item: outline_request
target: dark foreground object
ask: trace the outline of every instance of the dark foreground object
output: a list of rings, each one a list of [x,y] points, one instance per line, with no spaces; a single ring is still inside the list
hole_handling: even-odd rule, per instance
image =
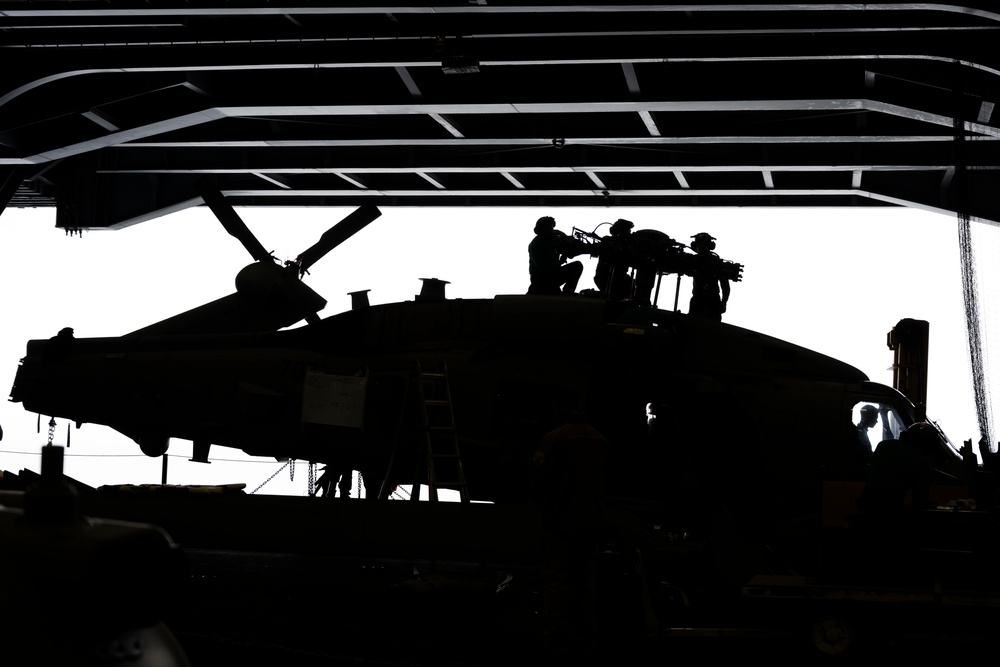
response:
[[[540,520],[534,506],[471,505],[249,496],[238,493],[199,494],[167,489],[159,493],[85,493],[80,498],[81,513],[162,526],[181,548],[183,571],[165,591],[158,576],[169,564],[142,556],[118,570],[126,579],[88,595],[61,598],[69,619],[94,619],[111,599],[164,600],[163,621],[192,665],[241,664],[324,665],[509,665],[549,656],[544,642]],[[664,536],[651,529],[636,551],[602,549],[597,560],[598,628],[594,653],[607,658],[737,656],[789,657],[805,661],[861,651],[887,656],[950,655],[956,642],[983,642],[990,636],[998,596],[974,590],[964,604],[948,604],[932,580],[843,582],[763,575],[734,590],[711,580],[711,551],[693,537]],[[22,493],[0,494],[0,504],[13,508],[24,503]]]

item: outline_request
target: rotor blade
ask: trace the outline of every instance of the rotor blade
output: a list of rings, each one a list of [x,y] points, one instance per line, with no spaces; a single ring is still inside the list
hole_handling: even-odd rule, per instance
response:
[[[227,203],[221,192],[213,185],[206,182],[198,185],[198,191],[205,203],[209,207],[228,233],[238,239],[256,261],[274,261],[270,253],[266,251],[242,220],[231,205]]]
[[[376,219],[381,216],[381,212],[374,204],[364,204],[325,232],[315,244],[300,254],[298,260],[301,272],[306,270],[325,255]]]

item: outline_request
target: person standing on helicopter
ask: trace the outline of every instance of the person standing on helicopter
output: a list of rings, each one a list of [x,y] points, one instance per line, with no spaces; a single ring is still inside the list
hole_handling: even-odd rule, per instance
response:
[[[542,216],[536,223],[534,229],[535,237],[528,246],[530,283],[528,294],[573,294],[583,271],[583,264],[578,261],[566,263],[566,257],[572,258],[586,251],[584,246],[562,232],[555,229],[555,220],[550,216]]]
[[[600,240],[600,253],[594,277],[594,282],[598,289],[613,300],[619,301],[632,297],[632,283],[633,277],[629,273],[629,258],[628,253],[632,230],[634,226],[633,222],[623,219],[619,219],[610,226],[610,235]]]
[[[721,261],[718,255],[712,251],[716,248],[715,239],[710,234],[702,232],[694,235],[690,247],[697,254],[693,266],[693,290],[688,314],[721,322],[722,315],[726,310],[730,292],[729,280],[721,275]]]

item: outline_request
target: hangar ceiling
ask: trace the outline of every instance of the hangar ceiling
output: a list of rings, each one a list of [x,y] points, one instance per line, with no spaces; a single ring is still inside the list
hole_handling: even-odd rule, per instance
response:
[[[997,177],[1000,160],[1000,115],[993,112],[1000,95],[1000,13],[984,0],[950,3],[589,3],[468,1],[443,4],[354,5],[346,2],[113,2],[96,1],[0,2],[0,46],[6,66],[0,73],[0,205],[57,207],[57,225],[72,229],[122,227],[199,204],[202,185],[219,189],[234,206],[691,206],[910,206],[962,214],[1000,224]]]

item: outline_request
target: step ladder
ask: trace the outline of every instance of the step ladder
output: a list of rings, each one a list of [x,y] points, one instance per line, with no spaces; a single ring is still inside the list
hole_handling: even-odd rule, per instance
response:
[[[421,467],[426,466],[426,477],[430,502],[438,502],[438,487],[458,489],[462,503],[469,503],[469,496],[460,454],[458,439],[451,399],[450,385],[446,363],[442,362],[436,370],[424,370],[417,361],[415,377],[423,437],[423,453],[418,458]],[[415,482],[411,500],[419,500],[419,485]]]
[[[403,442],[412,442],[404,433],[414,434],[416,467],[413,476],[413,489],[410,500],[420,500],[420,485],[426,478],[430,502],[438,502],[438,487],[456,488],[463,503],[469,503],[469,494],[458,446],[458,434],[455,428],[455,415],[451,405],[451,388],[448,378],[448,365],[442,362],[435,371],[425,371],[417,360],[404,395],[392,451],[378,498],[388,498],[391,491],[391,480],[398,467],[397,458],[405,457],[400,450]]]

